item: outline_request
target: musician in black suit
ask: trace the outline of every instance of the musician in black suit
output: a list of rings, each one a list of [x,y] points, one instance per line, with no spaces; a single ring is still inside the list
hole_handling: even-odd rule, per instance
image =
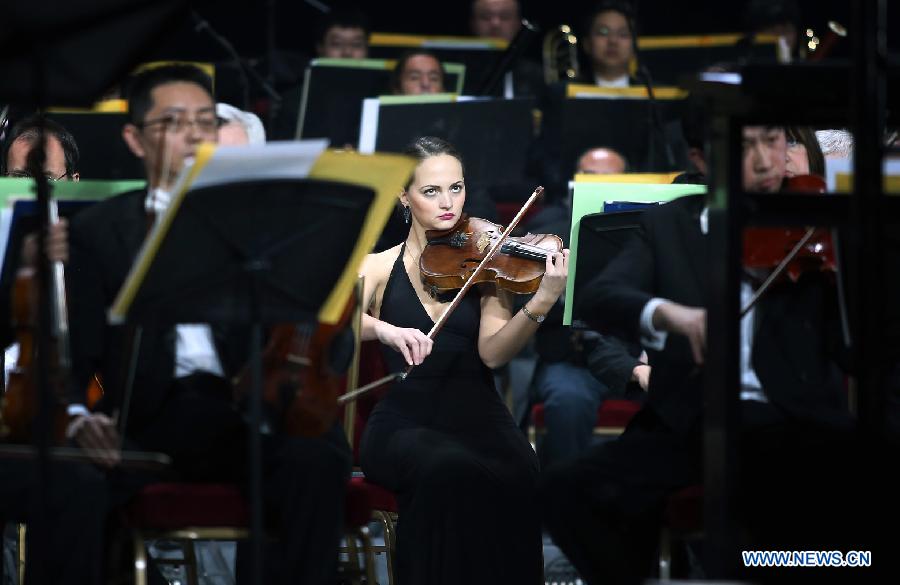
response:
[[[702,196],[689,196],[644,212],[640,233],[583,292],[582,316],[598,330],[644,344],[652,367],[647,404],[616,441],[596,448],[575,462],[547,471],[541,487],[546,524],[554,539],[588,583],[636,583],[650,575],[665,497],[679,489],[701,481],[702,375],[706,343],[707,274],[706,203]],[[850,422],[845,391],[834,359],[840,354],[834,291],[819,274],[811,274],[766,296],[742,322],[741,405],[743,435],[741,481],[744,528],[758,548],[781,550],[786,548],[832,546],[865,540],[858,521],[830,504],[852,493],[845,474],[852,463],[847,436]],[[786,144],[783,127],[744,127],[743,184],[747,191],[776,192],[784,176]],[[745,281],[741,297],[748,298],[753,287]]]
[[[72,421],[69,432],[81,446],[101,450],[96,463],[113,469],[117,464],[115,413],[120,413],[128,352],[137,351],[134,385],[127,416],[125,439],[134,448],[167,453],[173,458],[176,478],[183,480],[243,482],[246,476],[247,427],[243,413],[233,405],[230,380],[246,362],[248,336],[231,329],[221,329],[205,324],[145,325],[138,345],[125,328],[106,325],[106,311],[124,281],[153,217],[165,210],[174,179],[202,141],[215,141],[218,122],[209,78],[195,67],[168,66],[146,71],[135,80],[130,94],[130,121],[122,132],[130,149],[145,162],[149,189],[126,193],[96,205],[80,214],[70,228],[71,258],[68,272],[73,356]],[[266,566],[278,571],[278,579],[267,578],[266,582],[327,583],[334,577],[341,531],[344,493],[351,466],[348,444],[338,424],[319,438],[294,437],[275,432],[263,435],[264,503],[280,537],[279,558],[266,558]],[[83,387],[94,372],[102,373],[106,395],[95,413],[84,409]],[[128,497],[141,482],[132,477],[115,478],[113,498]]]
[[[472,35],[485,38],[499,38],[511,44],[522,28],[522,7],[519,0],[472,0],[470,8],[470,31]],[[520,56],[513,64],[506,78],[510,86],[504,85],[503,96],[508,97],[523,97],[534,96],[540,102],[546,90],[543,68],[541,64],[525,56]]]

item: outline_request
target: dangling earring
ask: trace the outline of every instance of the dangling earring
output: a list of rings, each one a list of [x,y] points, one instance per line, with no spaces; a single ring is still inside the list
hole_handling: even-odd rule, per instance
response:
[[[403,206],[403,213],[404,221],[406,224],[410,224],[411,220],[411,214],[410,207],[408,206]]]

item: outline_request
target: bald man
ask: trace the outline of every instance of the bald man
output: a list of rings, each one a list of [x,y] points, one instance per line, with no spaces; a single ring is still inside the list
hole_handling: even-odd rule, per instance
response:
[[[609,148],[592,148],[583,153],[579,159],[577,165],[577,173],[582,174],[621,174],[627,171],[627,162],[623,156],[614,150]]]

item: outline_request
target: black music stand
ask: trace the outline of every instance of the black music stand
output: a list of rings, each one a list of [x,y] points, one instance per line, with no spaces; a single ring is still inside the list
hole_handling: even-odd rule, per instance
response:
[[[641,210],[607,213],[598,213],[587,215],[581,218],[578,239],[578,251],[573,293],[572,328],[589,329],[588,325],[581,317],[578,310],[580,293],[585,286],[604,269],[607,264],[623,249],[639,228]]]
[[[459,63],[465,66],[465,76],[461,94],[467,95],[477,95],[478,86],[490,73],[495,64],[501,57],[503,51],[494,45],[491,39],[483,39],[476,37],[471,37],[466,40],[472,43],[455,44],[451,42],[443,43],[439,40],[433,43],[386,46],[382,45],[369,45],[369,57],[379,59],[397,59],[407,51],[415,49],[423,48],[434,54],[441,63]]]
[[[295,124],[290,136],[298,139],[327,138],[334,147],[339,148],[347,144],[356,145],[359,139],[360,122],[363,99],[391,94],[390,82],[394,69],[380,60],[315,59],[307,66],[304,79],[304,85],[296,118],[290,122]],[[445,70],[445,86],[448,92],[457,91],[465,77],[465,69],[448,71],[446,67],[459,64],[441,63]]]
[[[492,185],[518,182],[528,171],[528,151],[533,135],[533,110],[535,103],[532,98],[500,99],[487,98],[466,101],[379,103],[377,108],[363,113],[359,151],[364,152],[402,152],[411,141],[420,136],[429,135],[446,139],[457,147],[466,161],[466,179],[472,185]]]
[[[219,185],[195,189],[185,196],[142,278],[132,273],[122,290],[133,280],[141,284],[125,312],[127,322],[137,325],[144,323],[224,323],[250,325],[252,331],[250,341],[250,366],[252,389],[249,401],[249,440],[251,523],[251,561],[255,584],[261,583],[262,509],[261,428],[262,418],[262,392],[261,351],[264,324],[313,321],[345,270],[376,194],[370,188],[336,182],[307,179],[280,179]],[[123,404],[122,415],[127,418],[127,405]]]

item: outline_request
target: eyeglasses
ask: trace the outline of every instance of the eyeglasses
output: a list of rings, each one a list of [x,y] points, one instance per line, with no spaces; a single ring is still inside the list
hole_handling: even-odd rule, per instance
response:
[[[626,40],[630,39],[632,35],[629,29],[626,28],[614,30],[604,26],[602,26],[592,30],[592,35],[602,37],[618,37],[619,39]]]
[[[213,115],[201,116],[194,119],[190,119],[185,116],[167,116],[143,122],[140,127],[144,129],[156,126],[161,126],[167,131],[178,134],[183,132],[187,129],[189,125],[194,127],[199,133],[206,134],[214,134],[222,124],[223,120]]]
[[[26,170],[12,170],[7,172],[6,176],[12,178],[23,178],[30,179],[34,178],[31,172]],[[66,177],[68,173],[64,171],[61,175],[55,176],[51,173],[44,173],[44,175],[48,181],[58,181]]]

